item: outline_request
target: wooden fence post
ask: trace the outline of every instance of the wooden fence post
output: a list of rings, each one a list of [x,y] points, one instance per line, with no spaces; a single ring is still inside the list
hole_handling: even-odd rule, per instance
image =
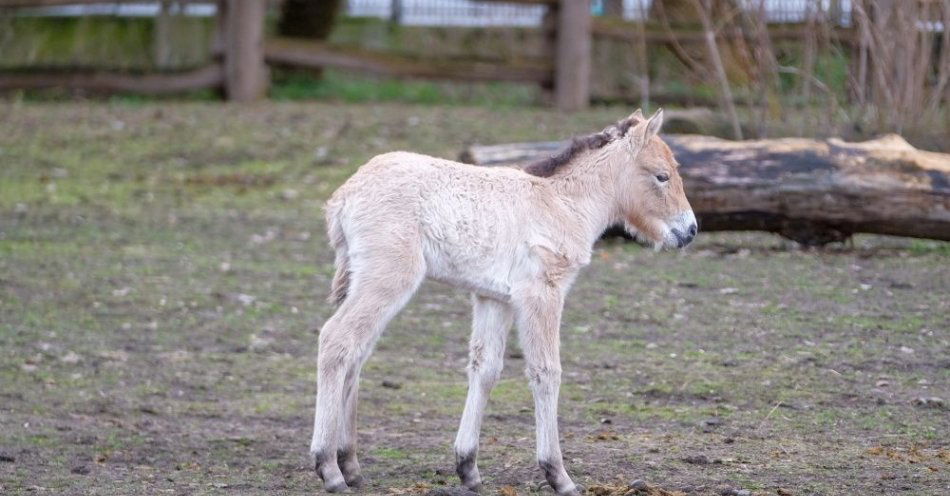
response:
[[[269,81],[268,71],[264,58],[264,23],[267,4],[266,0],[230,0],[226,2],[224,59],[225,71],[225,93],[228,99],[241,102],[255,100],[265,96]]]
[[[591,29],[592,21],[590,0],[560,0],[558,7],[558,20],[555,61],[555,99],[558,109],[566,111],[579,110],[588,107],[590,95],[591,53]]]
[[[171,14],[172,5],[170,0],[162,0],[159,5],[159,11],[154,20],[153,39],[153,64],[160,69],[166,69],[171,65],[172,51],[172,43],[173,29],[172,24],[174,21]]]

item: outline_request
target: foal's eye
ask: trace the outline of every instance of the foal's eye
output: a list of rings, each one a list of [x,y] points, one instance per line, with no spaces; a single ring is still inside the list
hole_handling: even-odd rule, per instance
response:
[[[670,178],[669,174],[665,173],[660,173],[655,176],[658,182],[664,183],[670,180]]]

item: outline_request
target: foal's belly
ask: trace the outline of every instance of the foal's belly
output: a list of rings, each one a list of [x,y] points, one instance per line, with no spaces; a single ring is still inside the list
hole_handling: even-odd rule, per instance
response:
[[[428,239],[423,250],[425,256],[428,278],[440,282],[490,298],[506,301],[510,300],[512,271],[515,256],[514,249],[504,249],[497,244],[495,239],[482,239],[477,243],[458,244],[439,240]]]
[[[510,277],[510,267],[511,261],[500,257],[494,258],[468,257],[445,252],[444,247],[433,247],[428,250],[424,250],[425,254],[428,278],[440,282],[490,298],[506,301],[510,299],[511,286]]]

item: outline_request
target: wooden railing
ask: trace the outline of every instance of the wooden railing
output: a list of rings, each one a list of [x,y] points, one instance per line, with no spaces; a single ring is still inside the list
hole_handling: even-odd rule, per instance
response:
[[[547,10],[542,27],[551,43],[549,53],[554,54],[548,61],[528,62],[487,63],[483,61],[418,59],[386,53],[336,47],[323,43],[284,39],[274,39],[266,41],[265,58],[268,63],[309,67],[333,67],[399,77],[472,81],[508,81],[536,83],[553,90],[555,103],[561,110],[575,110],[586,107],[590,100],[591,46],[592,26],[589,0],[479,0],[486,2],[515,3],[546,6]]]
[[[86,90],[92,92],[127,92],[147,94],[177,93],[207,88],[222,88],[227,98],[237,101],[249,101],[265,96],[267,87],[267,70],[264,64],[263,31],[267,0],[175,0],[194,4],[201,3],[218,5],[213,46],[213,62],[203,67],[184,71],[140,74],[88,69],[26,69],[0,72],[0,90],[21,89],[36,89],[56,87]],[[44,7],[100,3],[93,0],[0,0],[0,8]],[[131,3],[122,0],[111,3]]]
[[[591,18],[589,0],[479,0],[485,2],[498,2],[543,5],[547,9],[541,28],[546,46],[543,57],[518,61],[451,60],[428,57],[415,57],[296,39],[278,38],[264,39],[264,24],[267,7],[276,0],[175,0],[176,2],[217,4],[212,63],[207,66],[182,72],[161,72],[146,74],[106,72],[85,69],[76,71],[28,69],[0,72],[0,89],[64,87],[106,92],[121,91],[150,94],[173,93],[205,88],[221,88],[228,99],[236,101],[251,101],[265,96],[269,82],[269,65],[315,68],[328,67],[395,77],[468,81],[508,81],[534,83],[553,91],[553,100],[561,110],[575,110],[587,106],[591,96],[591,46],[593,37],[661,45],[704,43],[703,33],[699,31],[678,31],[634,24],[617,18]],[[0,0],[0,8],[42,7],[99,3],[104,0]],[[771,40],[802,39],[805,35],[800,27],[769,27]],[[851,43],[852,31],[837,28],[832,35],[843,44]],[[111,0],[112,3],[128,3],[133,0]]]
[[[214,3],[218,6],[213,62],[208,66],[183,72],[142,74],[119,73],[88,70],[19,70],[0,73],[0,89],[63,87],[105,92],[124,91],[149,94],[173,93],[211,87],[223,87],[226,98],[237,101],[251,101],[265,96],[268,83],[268,64],[308,67],[332,67],[399,77],[480,81],[504,81],[531,82],[554,88],[555,100],[560,108],[570,110],[586,107],[589,99],[591,17],[588,0],[506,0],[510,3],[546,5],[549,10],[545,26],[552,34],[554,49],[553,63],[522,63],[504,64],[470,61],[426,60],[356,49],[336,47],[323,43],[280,38],[265,40],[263,27],[268,0],[184,0],[190,3]],[[94,0],[0,0],[0,8],[42,7],[102,3]]]

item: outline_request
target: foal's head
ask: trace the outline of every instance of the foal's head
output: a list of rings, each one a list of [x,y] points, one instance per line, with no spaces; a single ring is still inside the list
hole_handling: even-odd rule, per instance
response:
[[[618,181],[618,193],[625,229],[638,240],[650,242],[659,248],[681,248],[690,243],[697,233],[697,223],[684,191],[683,182],[678,172],[678,165],[668,145],[658,136],[663,120],[663,111],[659,111],[647,121],[639,110],[617,125],[619,137],[628,145],[617,147],[619,153],[624,153]]]

